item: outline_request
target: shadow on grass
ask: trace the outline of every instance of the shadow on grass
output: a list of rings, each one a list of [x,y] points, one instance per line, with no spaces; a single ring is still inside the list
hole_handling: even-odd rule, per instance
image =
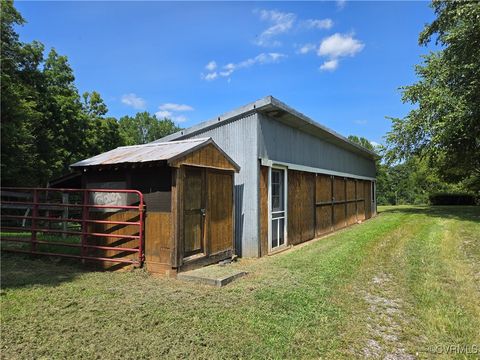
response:
[[[2,290],[12,288],[18,288],[38,285],[55,286],[72,280],[84,273],[90,271],[74,261],[55,258],[43,258],[20,254],[1,253],[1,286]]]
[[[463,221],[480,222],[480,206],[388,206],[383,209],[379,208],[379,213],[414,214],[449,219],[454,219]]]

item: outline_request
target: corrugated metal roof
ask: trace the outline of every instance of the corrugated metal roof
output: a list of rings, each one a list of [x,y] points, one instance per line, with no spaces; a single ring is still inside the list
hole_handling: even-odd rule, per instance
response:
[[[159,143],[150,143],[142,145],[127,146],[119,147],[115,149],[72,164],[71,167],[83,167],[105,165],[128,163],[139,163],[156,161],[169,160],[185,155],[190,152],[209,143],[213,143],[218,148],[211,138],[202,138],[198,139],[191,139]]]

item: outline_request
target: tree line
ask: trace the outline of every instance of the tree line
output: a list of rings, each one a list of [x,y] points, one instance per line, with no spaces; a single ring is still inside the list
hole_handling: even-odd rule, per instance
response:
[[[465,187],[460,183],[449,183],[442,179],[436,171],[432,171],[427,161],[417,156],[413,156],[405,161],[394,163],[387,162],[384,154],[386,150],[384,146],[373,146],[369,140],[363,137],[359,137],[351,134],[348,139],[378,154],[376,161],[376,180],[377,204],[382,205],[423,204],[428,204],[430,195],[434,193],[441,192],[457,193],[466,191]]]
[[[413,109],[403,118],[392,118],[392,128],[386,137],[386,145],[382,152],[386,163],[401,171],[413,174],[406,177],[403,175],[391,181],[413,181],[418,186],[429,183],[439,191],[459,191],[468,192],[480,198],[480,5],[480,1],[445,1],[435,0],[430,3],[436,18],[419,34],[419,45],[425,46],[433,42],[441,48],[422,56],[422,62],[414,68],[418,79],[416,83],[401,88],[403,102],[413,105]]]
[[[416,83],[402,88],[403,101],[414,106],[405,118],[392,118],[392,128],[385,138],[386,145],[375,149],[367,139],[351,135],[349,139],[377,152],[377,192],[379,204],[425,204],[432,192],[467,192],[480,196],[480,20],[480,1],[435,1],[431,4],[436,16],[435,20],[426,26],[419,37],[419,44],[424,46],[434,41],[441,49],[429,52],[415,68],[418,79]],[[74,83],[75,77],[66,57],[51,49],[45,56],[45,47],[39,42],[23,43],[13,28],[26,22],[10,0],[1,0],[2,7],[1,28],[1,180],[3,186],[44,186],[49,180],[67,172],[70,163],[124,145],[142,144],[180,130],[170,119],[157,119],[153,114],[142,112],[117,119],[106,116],[109,110],[98,92],[92,91],[80,95]]]
[[[467,193],[480,198],[480,1],[449,1],[433,0],[431,6],[435,14],[435,19],[423,29],[419,36],[419,44],[424,47],[432,42],[440,46],[440,50],[432,51],[422,57],[422,62],[414,68],[418,79],[416,83],[401,88],[403,102],[413,105],[413,109],[403,118],[392,118],[392,128],[385,138],[385,145],[375,149],[381,157],[377,161],[377,192],[379,204],[426,204],[430,195],[434,193]],[[350,136],[351,140],[373,149],[368,140]]]
[[[1,7],[1,156],[1,186],[45,186],[49,180],[67,173],[70,165],[77,161],[123,145],[143,144],[180,130],[171,119],[157,119],[155,115],[143,111],[133,116],[124,116],[119,119],[107,116],[108,109],[100,94],[96,91],[86,92],[80,95],[75,85],[74,73],[66,56],[59,54],[52,48],[47,53],[43,44],[37,40],[27,43],[21,42],[14,26],[24,26],[25,20],[15,8],[12,0],[1,0]]]

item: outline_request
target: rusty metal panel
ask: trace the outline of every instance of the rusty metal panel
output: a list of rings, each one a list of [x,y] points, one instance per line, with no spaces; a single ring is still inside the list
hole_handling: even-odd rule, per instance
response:
[[[192,139],[162,143],[151,143],[142,145],[126,146],[120,147],[93,157],[78,162],[71,165],[73,167],[83,167],[126,163],[138,163],[155,161],[168,160],[183,154],[185,154],[206,144],[211,140],[208,138],[200,138],[198,139]]]

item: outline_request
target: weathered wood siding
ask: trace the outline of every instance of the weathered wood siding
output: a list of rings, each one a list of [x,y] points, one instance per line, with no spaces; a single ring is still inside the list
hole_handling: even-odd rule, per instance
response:
[[[357,221],[361,221],[365,220],[365,187],[364,185],[365,181],[361,180],[357,180]]]
[[[224,251],[233,250],[234,246],[233,199],[233,173],[229,172],[222,172],[207,170],[207,177],[208,191],[206,229],[208,255],[212,255]]]
[[[346,181],[347,205],[346,203],[347,210],[346,212],[347,216],[347,220],[346,218],[347,225],[351,225],[357,222],[356,205],[356,181],[353,179],[347,179]]]
[[[345,179],[340,177],[333,177],[334,200],[334,229],[337,230],[342,228],[346,226],[346,210],[345,206],[346,194]]]
[[[291,244],[297,244],[314,238],[315,234],[315,174],[311,173],[289,170],[287,179],[288,187],[288,217],[287,221],[288,227],[288,242]]]
[[[205,218],[201,211],[206,207],[205,188],[205,169],[196,167],[185,167],[183,198],[183,220],[184,224],[183,243],[183,255],[188,256],[199,252],[203,252],[205,238],[204,234],[205,222]]]
[[[365,218],[368,219],[372,217],[372,204],[371,199],[372,195],[371,192],[371,188],[372,186],[370,181],[366,181],[364,182],[365,190]]]
[[[259,203],[260,225],[260,256],[268,255],[268,217],[269,219],[268,210],[268,178],[269,168],[265,166],[260,166],[260,183],[259,196],[260,198]]]
[[[229,170],[236,171],[235,167],[231,163],[214,145],[210,144],[177,160],[171,163],[171,165],[177,167],[181,165],[190,165],[195,166]]]
[[[147,269],[151,272],[163,272],[171,270],[172,245],[171,247],[172,239],[172,213],[152,212],[148,212],[145,221],[145,256]]]
[[[288,190],[287,202],[288,212],[287,228],[288,244],[293,245],[298,244],[367,219],[372,216],[371,201],[371,181],[298,171],[288,170],[287,182]],[[259,187],[260,229],[260,256],[268,255],[268,220],[269,216],[268,191],[268,177],[269,167],[260,166]]]
[[[119,235],[139,235],[139,227],[132,225],[104,224],[89,223],[88,228],[89,233],[90,232]],[[86,242],[91,245],[130,248],[138,248],[139,244],[138,239],[119,238],[115,237],[89,236]],[[135,211],[124,211],[110,212],[90,211],[89,218],[93,220],[123,221],[134,222],[139,221],[139,214]],[[86,250],[88,255],[116,259],[138,259],[138,253],[127,252],[125,251],[110,250],[92,249],[90,248]],[[129,266],[128,264],[120,264],[112,262],[96,262],[91,264],[106,269],[117,269]]]
[[[324,175],[318,174],[316,178],[316,226],[315,235],[318,236],[329,232],[333,230],[332,215],[333,217],[332,194],[332,180],[330,175]]]
[[[200,167],[182,166],[175,173],[176,179],[172,188],[174,206],[173,210],[174,216],[177,220],[174,237],[177,245],[176,254],[173,264],[182,271],[216,262],[229,257],[234,253],[234,171]],[[200,231],[202,244],[190,243],[190,239],[201,239],[191,233]],[[200,209],[205,209],[205,216],[201,215]],[[198,216],[200,221],[195,220]],[[194,176],[196,172],[200,174]]]

